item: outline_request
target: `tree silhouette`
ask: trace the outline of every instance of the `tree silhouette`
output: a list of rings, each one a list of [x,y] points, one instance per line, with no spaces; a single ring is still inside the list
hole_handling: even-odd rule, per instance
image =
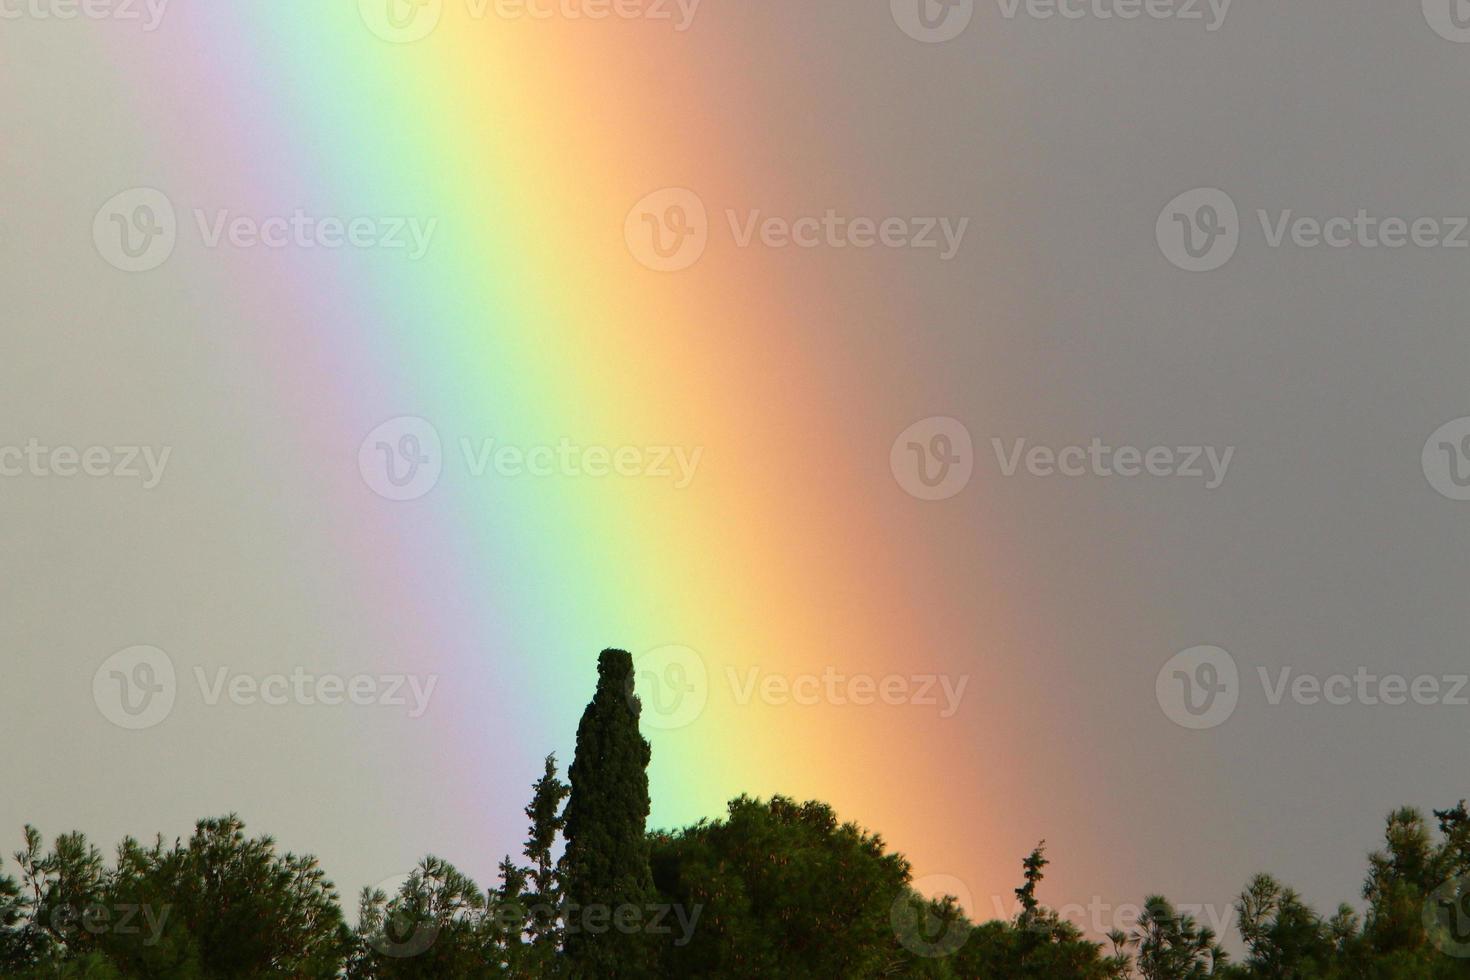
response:
[[[650,806],[647,770],[652,750],[637,728],[641,706],[633,693],[633,662],[629,652],[609,649],[599,656],[597,690],[579,722],[574,760],[569,770],[570,788],[565,817],[566,848],[561,869],[566,933],[563,946],[575,974],[590,977],[642,977],[652,973],[651,946],[642,929],[626,925],[635,914],[639,921],[654,898],[646,826]]]
[[[529,890],[524,898],[529,911],[527,930],[532,943],[544,952],[554,952],[559,942],[558,911],[562,896],[553,853],[557,838],[564,825],[562,806],[571,788],[558,778],[555,755],[548,755],[544,762],[544,773],[533,787],[533,799],[524,812],[531,823],[524,853],[530,864],[527,876]]]
[[[1416,808],[1389,814],[1382,848],[1369,856],[1362,915],[1345,904],[1326,919],[1270,874],[1252,877],[1236,904],[1245,959],[1230,964],[1215,934],[1160,896],[1148,897],[1136,930],[1110,932],[1111,953],[1041,902],[1047,859],[1044,841],[1024,859],[1015,917],[973,925],[955,897],[915,892],[909,862],[878,835],[838,818],[827,804],[740,796],[723,819],[647,834],[649,745],[639,734],[630,655],[610,649],[600,656],[597,689],[581,720],[568,787],[549,755],[526,808],[525,867],[505,857],[498,886],[485,890],[440,857],[427,857],[392,891],[364,889],[356,930],[346,928],[335,890],[313,857],[279,853],[271,837],[251,838],[235,815],[199,822],[187,843],[122,841],[111,863],[80,833],[61,834],[47,850],[39,830],[26,826],[15,877],[0,870],[0,976],[8,980],[348,980],[606,978],[918,978],[941,980],[1470,980],[1470,815],[1464,802],[1435,814],[1437,832]],[[554,859],[559,833],[566,839],[561,862]]]

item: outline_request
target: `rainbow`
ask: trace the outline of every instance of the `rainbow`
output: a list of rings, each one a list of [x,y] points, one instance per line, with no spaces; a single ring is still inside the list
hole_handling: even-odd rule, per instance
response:
[[[920,873],[953,874],[979,895],[1005,894],[1020,858],[1046,828],[1004,829],[1008,799],[1024,791],[1000,753],[1023,749],[1019,711],[1000,693],[997,660],[1011,616],[1003,599],[973,596],[965,623],[945,621],[937,596],[955,589],[907,540],[909,523],[950,513],[958,535],[978,531],[958,510],[907,498],[887,471],[890,441],[915,418],[941,410],[914,391],[891,392],[867,337],[904,322],[906,296],[886,286],[870,256],[740,249],[723,229],[727,208],[814,210],[855,197],[860,179],[824,157],[822,136],[771,123],[769,107],[801,73],[764,79],[729,10],[707,5],[687,31],[674,20],[509,16],[459,0],[399,6],[400,21],[380,20],[390,1],[176,5],[154,34],[116,25],[105,47],[121,111],[132,113],[156,167],[138,180],[166,190],[180,211],[181,255],[199,248],[190,208],[269,214],[413,216],[438,222],[423,259],[384,249],[241,250],[204,261],[189,294],[216,342],[222,397],[247,397],[261,462],[285,473],[280,508],[303,526],[302,557],[390,651],[339,650],[344,665],[404,658],[442,678],[426,723],[385,736],[365,727],[350,734],[397,771],[363,778],[367,806],[488,878],[498,852],[521,839],[520,809],[545,752],[569,753],[602,647],[693,649],[708,673],[708,704],[688,725],[652,731],[654,824],[667,827],[718,814],[739,792],[824,799],[908,852]],[[678,447],[701,454],[694,479],[471,475],[461,448],[496,446]],[[971,674],[963,712],[948,718],[909,705],[775,704],[740,692],[754,678],[832,674]],[[444,473],[433,491],[415,501],[385,501],[358,473],[358,445],[373,428],[402,415],[429,420],[443,441]],[[647,269],[623,234],[634,202],[663,188],[690,188],[708,206],[709,248],[695,265],[674,274]],[[400,803],[410,784],[459,816],[433,818]],[[435,20],[424,37],[396,43],[418,14]],[[974,648],[977,627],[995,637],[994,649]]]

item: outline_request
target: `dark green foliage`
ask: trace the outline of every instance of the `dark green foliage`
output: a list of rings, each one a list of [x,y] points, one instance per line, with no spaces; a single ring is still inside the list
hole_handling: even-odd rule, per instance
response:
[[[571,789],[565,815],[566,848],[562,865],[565,938],[563,947],[576,974],[600,978],[648,976],[652,966],[652,945],[643,930],[613,925],[633,913],[644,915],[654,899],[646,826],[650,805],[646,770],[652,752],[637,728],[641,707],[633,692],[633,658],[626,651],[606,650],[599,657],[597,689],[578,726],[575,757],[569,771]]]
[[[665,975],[825,977],[868,976],[901,956],[890,918],[893,905],[906,891],[911,869],[901,856],[885,853],[883,841],[851,824],[839,824],[830,808],[820,803],[797,804],[780,796],[765,804],[742,796],[730,804],[727,820],[700,824],[677,834],[656,836],[653,852],[655,878],[664,900],[690,917],[700,912],[692,938],[683,946],[665,944]]]
[[[1252,878],[1236,905],[1246,959],[1231,965],[1214,934],[1160,896],[1150,897],[1134,931],[1111,933],[1108,952],[1041,902],[1047,860],[1044,841],[1024,860],[1015,918],[973,925],[954,897],[917,894],[907,859],[821,803],[737,798],[725,818],[669,833],[647,834],[649,744],[640,736],[629,654],[604,651],[596,694],[582,718],[568,787],[557,776],[555,757],[548,757],[525,813],[530,822],[523,867],[505,857],[498,887],[485,891],[442,859],[428,857],[392,892],[364,890],[355,932],[345,926],[335,890],[313,858],[279,853],[270,837],[250,838],[236,816],[201,821],[187,843],[122,841],[111,863],[79,833],[61,834],[48,852],[38,831],[26,826],[16,877],[0,873],[0,978],[7,980],[347,980],[603,978],[924,978],[932,980],[1470,980],[1470,815],[1464,802],[1435,813],[1437,832],[1416,809],[1400,809],[1388,817],[1383,848],[1370,856],[1363,915],[1344,905],[1326,919],[1269,874]],[[559,832],[567,841],[562,861],[553,859]]]
[[[530,822],[529,837],[525,843],[525,855],[530,864],[527,874],[527,890],[525,901],[528,912],[527,931],[533,944],[547,952],[555,952],[558,943],[557,910],[562,901],[559,877],[553,858],[553,849],[565,822],[561,812],[563,803],[571,789],[558,778],[555,755],[550,755],[545,758],[543,776],[534,784],[532,801],[524,811]]]
[[[6,944],[11,962],[40,976],[160,977],[235,980],[273,975],[326,980],[338,975],[348,939],[335,892],[312,858],[277,854],[271,838],[248,839],[237,817],[200,821],[187,846],[164,847],[161,839],[146,849],[130,838],[121,843],[113,867],[79,834],[61,834],[50,853],[43,853],[39,832],[26,827],[25,848],[14,856],[21,869],[21,921]]]
[[[1294,890],[1282,886],[1270,875],[1257,875],[1236,903],[1240,932],[1249,953],[1247,964],[1259,975],[1283,978],[1317,976],[1331,964],[1339,945],[1350,941],[1357,931],[1357,925],[1350,909],[1341,909],[1333,923],[1326,922],[1305,905]]]
[[[29,921],[30,907],[17,882],[12,876],[0,875],[0,977],[18,971],[31,959],[27,949],[25,924]]]
[[[1127,944],[1137,948],[1136,965],[1144,980],[1199,980],[1219,976],[1227,958],[1217,942],[1213,931],[1196,923],[1192,916],[1178,912],[1166,898],[1155,895],[1146,899],[1137,928]]]
[[[1044,857],[1044,841],[1023,862],[1023,885],[1015,890],[1020,906],[1013,922],[989,922],[974,929],[937,976],[960,978],[1003,976],[1023,980],[1119,980],[1128,975],[1129,958],[1122,955],[1105,956],[1099,946],[1085,939],[1080,930],[1040,903],[1038,892],[1049,860]]]
[[[198,941],[202,965],[210,975],[230,980],[272,973],[325,978],[335,976],[347,938],[336,892],[312,856],[278,855],[270,837],[247,839],[240,820],[234,816],[200,822],[185,851],[172,853],[166,862],[162,893],[178,900],[179,923]]]
[[[364,889],[359,906],[359,926],[348,976],[362,980],[409,980],[454,977],[469,980],[506,976],[507,939],[519,940],[518,935],[508,936],[500,926],[495,896],[482,893],[476,884],[444,860],[430,856],[413,871],[392,896],[375,889]]]

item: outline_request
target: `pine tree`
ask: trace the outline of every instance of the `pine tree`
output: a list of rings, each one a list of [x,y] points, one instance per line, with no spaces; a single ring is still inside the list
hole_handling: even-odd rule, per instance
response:
[[[556,839],[563,826],[562,804],[571,789],[558,778],[555,754],[546,756],[543,776],[535,783],[533,799],[524,811],[530,822],[529,836],[525,844],[525,855],[530,864],[527,873],[529,888],[525,901],[530,913],[528,928],[533,944],[544,947],[557,945],[557,911],[560,901],[559,878],[552,854]]]
[[[605,649],[599,659],[599,678],[595,696],[582,715],[577,734],[575,757],[569,771],[571,789],[565,815],[566,850],[563,861],[562,885],[566,902],[566,954],[576,976],[604,978],[637,978],[651,975],[651,945],[639,927],[629,927],[628,922],[644,923],[654,896],[645,826],[650,807],[647,770],[652,750],[637,728],[642,705],[633,694],[633,662],[629,652]]]

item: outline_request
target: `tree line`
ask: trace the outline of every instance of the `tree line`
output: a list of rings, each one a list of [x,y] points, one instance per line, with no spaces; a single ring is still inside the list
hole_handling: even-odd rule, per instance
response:
[[[15,874],[0,874],[0,976],[12,978],[178,978],[184,980],[465,978],[793,978],[797,980],[896,977],[1017,980],[1247,980],[1412,980],[1470,977],[1470,816],[1463,802],[1428,819],[1412,808],[1389,815],[1382,849],[1370,855],[1361,912],[1345,904],[1324,917],[1269,874],[1252,878],[1233,906],[1244,955],[1234,963],[1213,931],[1160,895],[1146,899],[1135,922],[1098,943],[1042,902],[1039,894],[1048,864],[1043,843],[1023,860],[1013,916],[975,925],[952,896],[928,897],[913,891],[911,864],[877,835],[839,819],[825,803],[739,797],[724,816],[675,831],[647,831],[649,746],[640,734],[631,655],[610,649],[599,657],[597,690],[581,719],[566,782],[550,756],[525,808],[529,831],[520,859],[504,858],[497,883],[485,889],[439,857],[428,856],[393,890],[364,889],[353,925],[315,857],[282,853],[270,837],[252,837],[236,815],[201,821],[187,840],[122,841],[110,861],[80,833],[61,834],[47,848],[39,831],[25,827]]]

